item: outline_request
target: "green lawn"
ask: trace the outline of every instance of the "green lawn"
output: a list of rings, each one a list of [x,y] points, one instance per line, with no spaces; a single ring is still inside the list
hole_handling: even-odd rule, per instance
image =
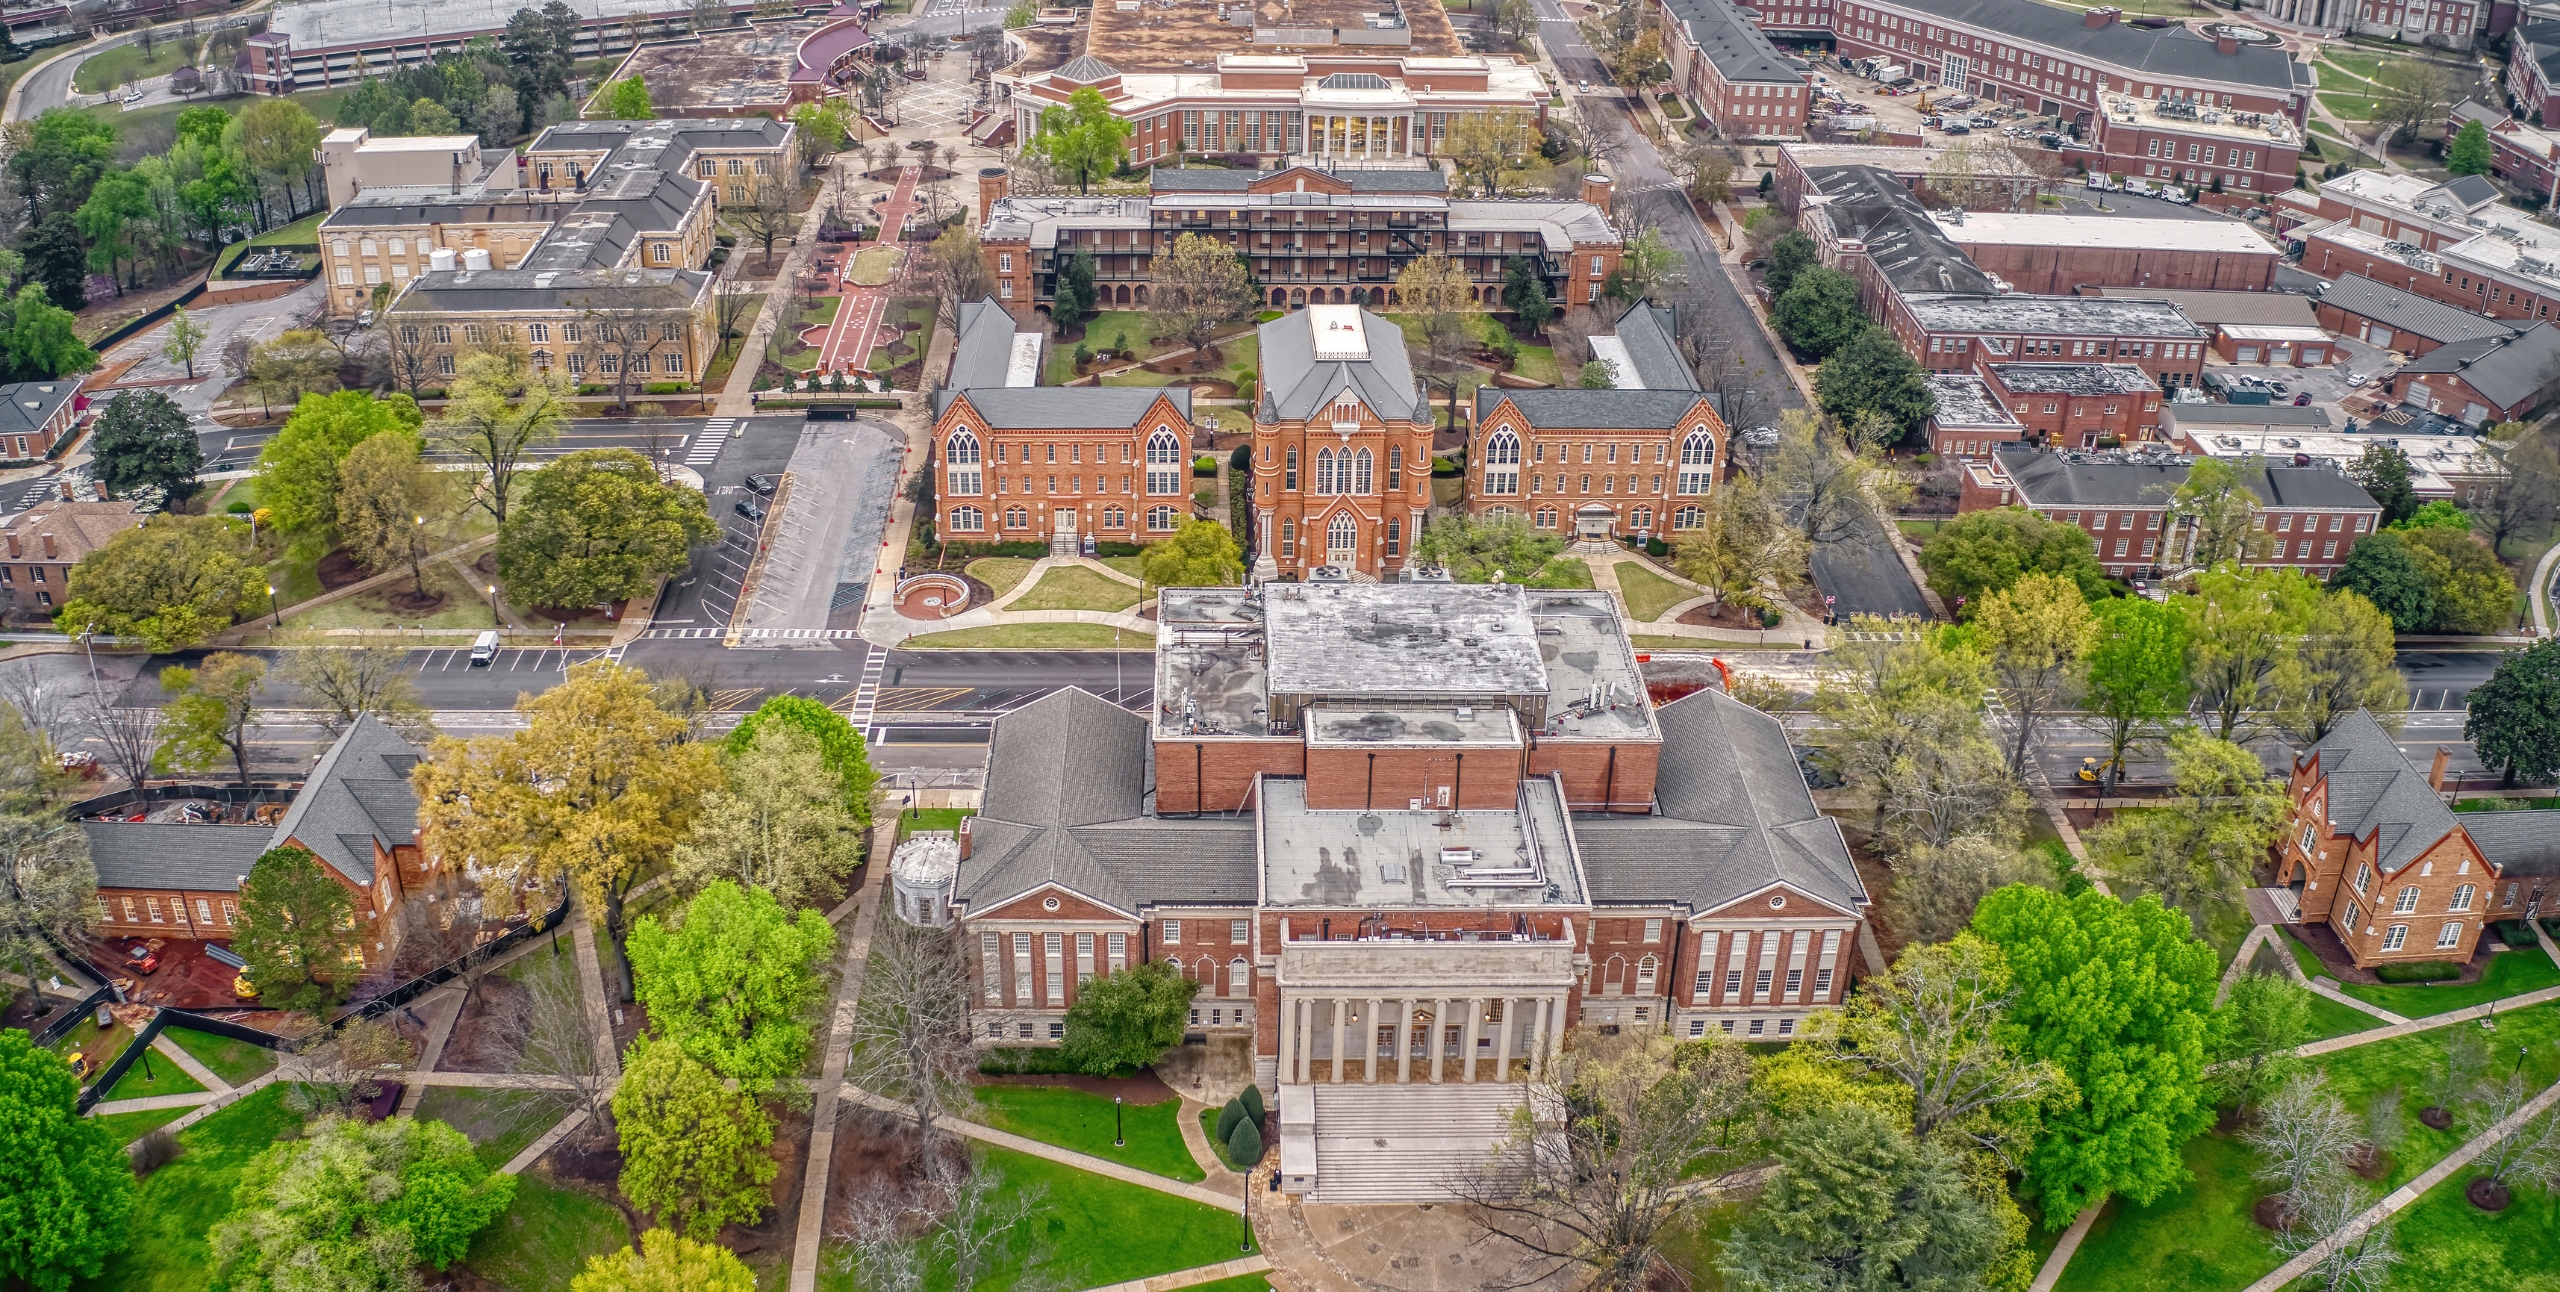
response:
[[[976,814],[974,809],[956,808],[909,809],[900,813],[899,836],[901,840],[917,832],[956,831],[962,820]]]
[[[1925,539],[1933,535],[1947,522],[1941,519],[1919,519],[1897,518],[1894,523],[1899,531],[1908,538]]]
[[[328,212],[317,212],[225,247],[217,260],[217,269],[213,277],[220,277],[230,269],[231,265],[251,248],[272,245],[316,245],[318,238],[317,229]]]
[[[2474,812],[2494,810],[2551,810],[2560,809],[2560,798],[2540,798],[2523,800],[2526,806],[2520,809],[2512,807],[2508,800],[2493,797],[2461,799],[2452,806],[2456,812]]]
[[[1001,1171],[1006,1193],[1037,1188],[1042,1196],[1026,1224],[1031,1241],[1048,1251],[1040,1270],[1050,1283],[1086,1289],[1221,1262],[1250,1254],[1239,1215],[1030,1156],[989,1148],[980,1151],[980,1168]],[[973,1292],[1014,1288],[1022,1271],[1018,1257],[980,1277]],[[853,1284],[828,1261],[819,1286],[831,1292],[849,1292]],[[940,1288],[947,1273],[929,1285]]]
[[[1125,1145],[1114,1147],[1115,1109],[1111,1100],[1067,1087],[995,1085],[980,1087],[976,1093],[988,1125],[1049,1144],[1185,1182],[1198,1182],[1207,1178],[1184,1144],[1178,1122],[1182,1101],[1173,1098],[1154,1104],[1120,1106]]]
[[[147,1050],[104,1097],[103,1102],[165,1095],[202,1092],[207,1088],[189,1075],[165,1054],[152,1054]]]
[[[1143,579],[1143,556],[1119,556],[1098,558],[1102,564],[1133,579]]]
[[[1219,379],[1234,383],[1239,367],[1249,372],[1258,372],[1258,333],[1248,332],[1213,342],[1219,358],[1205,367],[1173,373],[1156,373],[1140,368],[1121,375],[1100,378],[1098,384],[1109,386],[1166,386],[1184,378]]]
[[[1005,607],[1010,611],[1057,610],[1107,611],[1124,610],[1136,604],[1140,595],[1137,588],[1080,566],[1058,566],[1050,569],[1037,584]]]
[[[2368,82],[2374,78],[2385,60],[2376,54],[2352,51],[2337,47],[2333,47],[2323,52],[2320,62],[2347,72],[2352,77],[2360,77]]]
[[[2545,1292],[2560,1285],[2560,1194],[2519,1180],[2513,1187],[2511,1204],[2501,1213],[2485,1213],[2468,1203],[2463,1190],[2475,1172],[2462,1171],[2434,1187],[2398,1219],[2396,1238],[2404,1259],[2385,1286],[2391,1292],[2441,1292],[2446,1289],[2510,1289],[2519,1292]]]
[[[2248,1212],[2265,1188],[2251,1178],[2257,1155],[2229,1137],[2208,1133],[2189,1142],[2183,1154],[2194,1179],[2143,1207],[2119,1197],[2105,1206],[2056,1285],[2056,1292],[2167,1292],[2227,1292],[2244,1287],[2280,1263]]]
[[[1616,575],[1630,614],[1639,622],[1654,621],[1672,606],[1699,595],[1695,590],[1655,573],[1644,565],[1621,561],[1615,567]]]
[[[803,326],[830,325],[837,317],[845,298],[837,295],[819,296],[803,313]]]
[[[2322,92],[2317,95],[2319,101],[2333,116],[2350,123],[2361,123],[2370,121],[2376,109],[2375,97],[2347,92]]]
[[[440,629],[487,628],[495,623],[485,584],[468,580],[448,563],[437,562],[422,569],[423,581],[430,595],[442,592],[444,599],[436,610],[422,614],[398,608],[390,598],[410,592],[412,583],[405,568],[400,571],[400,577],[363,592],[284,617],[287,629],[396,628],[415,625]],[[514,606],[520,614],[528,607]]]
[[[209,1229],[231,1211],[233,1188],[247,1163],[301,1122],[284,1104],[285,1088],[279,1085],[266,1088],[178,1134],[183,1154],[144,1180],[128,1227],[131,1240],[123,1251],[108,1260],[100,1276],[73,1285],[102,1292],[201,1292],[209,1285],[210,1253],[206,1238]]]
[[[171,1025],[161,1033],[225,1081],[235,1086],[244,1084],[272,1069],[276,1063],[275,1052],[246,1042]]]
[[[167,75],[185,63],[179,41],[173,34],[168,38],[158,40],[148,57],[138,44],[129,43],[97,53],[82,61],[73,76],[73,87],[81,94],[100,94],[147,78]]]
[[[903,254],[900,248],[893,246],[876,246],[858,252],[851,267],[850,278],[856,285],[877,286],[889,282],[895,275]]]
[[[1190,1285],[1183,1292],[1270,1292],[1271,1284],[1264,1275],[1254,1274]]]
[[[1693,638],[1659,635],[1631,634],[1630,641],[1637,649],[1649,651],[1698,651],[1713,654],[1758,650],[1798,650],[1803,648],[1803,638],[1782,635],[1763,642]]]
[[[2312,1026],[2311,1039],[2322,1040],[2386,1026],[2383,1021],[2371,1015],[2317,994],[2308,997]]]
[[[476,1236],[463,1262],[476,1274],[519,1292],[563,1292],[591,1256],[609,1254],[630,1245],[633,1239],[621,1212],[607,1198],[574,1185],[556,1183],[542,1173],[531,1171],[519,1176],[515,1196],[507,1212]]]
[[[1118,350],[1118,340],[1125,335],[1129,350],[1141,359],[1165,349],[1152,341],[1153,326],[1147,313],[1131,311],[1103,311],[1086,320],[1084,337],[1078,342],[1062,342],[1056,337],[1051,338],[1045,384],[1062,385],[1076,378],[1073,353],[1079,344],[1097,352],[1107,349]]]
[[[2383,985],[2341,984],[2343,993],[2412,1019],[2437,1014],[2560,984],[2560,968],[2537,949],[2519,949],[2496,954],[2478,982],[2466,985]]]
[[[1551,347],[1522,345],[1513,368],[1514,375],[1554,385],[1560,381],[1558,365]]]
[[[470,1138],[477,1156],[493,1169],[501,1168],[558,1120],[550,1106],[525,1099],[513,1091],[434,1085],[421,1099],[415,1112],[417,1119],[444,1121]]]
[[[119,1144],[128,1144],[192,1112],[192,1108],[179,1107],[126,1113],[96,1115],[96,1119]]]
[[[1691,1292],[1725,1292],[1727,1285],[1715,1263],[1723,1243],[1746,1209],[1743,1203],[1730,1202],[1698,1208],[1684,1223],[1665,1234],[1661,1248],[1667,1264],[1689,1276]]]
[[[1098,624],[1067,623],[1039,623],[1013,624],[919,635],[902,642],[901,649],[1108,649],[1139,650],[1153,649],[1153,634]]]
[[[1034,563],[1031,559],[1012,557],[983,557],[969,562],[965,567],[965,573],[987,584],[999,600],[1026,578]]]

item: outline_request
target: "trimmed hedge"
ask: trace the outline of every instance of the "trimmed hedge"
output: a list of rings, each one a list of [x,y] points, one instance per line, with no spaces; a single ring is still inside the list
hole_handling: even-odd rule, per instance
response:
[[[2448,961],[2420,961],[2407,963],[2385,964],[2375,967],[2375,975],[2381,982],[2404,984],[2427,983],[2457,979],[2462,971],[2460,966]]]
[[[1258,1120],[1246,1119],[1237,1122],[1227,1143],[1229,1160],[1242,1170],[1250,1170],[1263,1156],[1263,1143]]]

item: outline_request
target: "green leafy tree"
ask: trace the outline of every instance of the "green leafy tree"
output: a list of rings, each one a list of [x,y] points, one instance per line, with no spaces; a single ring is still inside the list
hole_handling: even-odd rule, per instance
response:
[[[2448,500],[2438,499],[2429,501],[2418,507],[2404,520],[2388,528],[2401,530],[2448,529],[2467,532],[2473,528],[2473,517],[2459,505]]]
[[[2174,788],[2173,811],[2118,815],[2085,835],[2091,857],[2107,872],[2138,882],[2165,903],[2189,914],[2201,931],[2213,902],[2231,899],[2272,847],[2289,811],[2282,783],[2268,776],[2254,754],[2241,746],[2189,728],[2171,737],[2168,754]]]
[[[193,646],[231,623],[235,613],[247,599],[264,597],[265,571],[245,559],[243,539],[224,518],[163,516],[111,536],[106,546],[91,552],[70,572],[69,600],[55,616],[57,630],[76,635],[91,629],[141,639],[155,651],[168,652]]]
[[[378,434],[356,445],[338,466],[335,531],[351,558],[361,567],[379,574],[405,565],[411,570],[413,595],[423,602],[426,597],[422,572],[429,557],[446,544],[458,500],[454,474],[436,470],[421,459],[418,441],[407,434]]]
[[[2301,1072],[2305,1062],[2294,1055],[2295,1049],[2312,1038],[2312,992],[2281,974],[2246,972],[2234,980],[2218,1012],[2213,1053],[2219,1097],[2245,1109]]]
[[[630,121],[654,120],[656,116],[647,83],[636,75],[614,83],[608,94],[606,107],[611,119]]]
[[[2485,126],[2479,120],[2469,120],[2464,124],[2447,146],[2447,171],[2455,176],[2488,174],[2491,170],[2492,154],[2490,139]]]
[[[2107,597],[2108,585],[2090,535],[2078,526],[2052,521],[2025,507],[2010,506],[1967,513],[1948,523],[1920,549],[1918,559],[1930,587],[1959,619],[1969,618],[1990,594],[2005,590],[2029,573],[2045,573],[2070,579],[2092,603]]]
[[[1686,284],[1687,279],[1684,258],[1656,229],[1648,228],[1626,243],[1622,250],[1619,265],[1604,280],[1604,295],[1613,300],[1629,303],[1650,300],[1657,301]]]
[[[2493,633],[2507,628],[2514,621],[2517,589],[2513,577],[2493,553],[2467,531],[2433,528],[2404,531],[2405,539],[2420,561],[2429,567],[2435,602],[2435,615],[2430,627],[2439,631],[2464,634]]]
[[[1548,320],[1556,315],[1557,309],[1547,292],[1544,280],[1536,266],[1526,258],[1514,256],[1506,262],[1502,302],[1532,337],[1538,335]]]
[[[1082,982],[1066,1013],[1062,1057],[1078,1071],[1099,1075],[1149,1065],[1180,1042],[1191,1001],[1201,984],[1179,974],[1164,962],[1152,962]]]
[[[1816,265],[1797,271],[1787,291],[1776,297],[1771,310],[1771,324],[1791,346],[1817,362],[1827,359],[1869,324],[1860,303],[1857,280],[1845,273]]]
[[[1240,547],[1225,526],[1213,520],[1190,518],[1171,537],[1150,545],[1140,559],[1143,580],[1158,587],[1189,587],[1218,586],[1242,583],[1244,571]]]
[[[54,948],[87,935],[99,916],[96,875],[82,827],[63,812],[77,782],[62,772],[52,742],[13,704],[0,704],[0,973],[24,976],[31,984],[55,972]]]
[[[1069,328],[1079,325],[1093,312],[1096,299],[1094,285],[1095,258],[1089,253],[1079,253],[1065,258],[1058,273],[1051,313],[1052,326],[1062,337]]]
[[[618,1186],[631,1205],[691,1239],[708,1243],[726,1223],[755,1224],[767,1201],[767,1186],[779,1169],[767,1152],[775,1134],[772,1121],[752,1094],[727,1089],[716,1072],[687,1056],[675,1042],[644,1037],[633,1045],[625,1073],[611,1100],[624,1162]]]
[[[2394,635],[2390,621],[2362,596],[2350,590],[2332,590],[2315,604],[2298,647],[2278,675],[2282,702],[2277,718],[2279,725],[2306,745],[2318,742],[2344,717],[2361,709],[2373,710],[2392,723],[2409,705],[2409,691],[2396,663]]]
[[[1817,397],[1823,409],[1844,422],[1853,422],[1868,413],[1880,415],[1894,430],[1886,442],[1912,434],[1936,412],[1936,398],[1920,365],[1885,328],[1867,323],[1825,361],[1817,377]]]
[[[1785,296],[1803,270],[1819,265],[1817,250],[1811,238],[1800,230],[1791,230],[1771,244],[1763,279],[1772,300]]]
[[[475,1235],[506,1211],[516,1191],[517,1178],[492,1171],[461,1132],[442,1122],[395,1117],[370,1124],[330,1115],[319,1120],[303,1137],[270,1146],[247,1166],[233,1192],[234,1211],[208,1234],[220,1284],[232,1288],[402,1289],[418,1287],[413,1266],[422,1263],[441,1271],[463,1256]]]
[[[1415,560],[1444,567],[1453,581],[1465,583],[1487,583],[1498,573],[1513,582],[1527,582],[1562,550],[1563,539],[1534,530],[1523,517],[1486,519],[1454,515],[1433,520],[1413,547]]]
[[[1120,166],[1125,156],[1125,142],[1136,127],[1115,114],[1098,88],[1079,87],[1063,105],[1055,105],[1041,111],[1036,132],[1028,147],[1049,161],[1060,173],[1073,177],[1081,193],[1089,190],[1090,182]]]
[[[182,409],[158,391],[122,392],[113,397],[98,418],[91,443],[96,477],[112,496],[131,497],[139,490],[157,488],[174,502],[192,494],[204,458],[194,430]]]
[[[160,686],[169,697],[162,734],[166,737],[157,759],[167,768],[204,771],[227,759],[233,762],[243,790],[250,785],[247,755],[250,736],[257,726],[256,702],[269,667],[263,658],[224,651],[206,656],[194,667],[166,665],[159,674]]]
[[[1593,359],[1583,364],[1576,374],[1576,387],[1587,390],[1607,390],[1616,388],[1618,374],[1613,363],[1602,359]]]
[[[2082,706],[2100,726],[2108,750],[2101,785],[2110,793],[2122,776],[2123,764],[2136,747],[2158,739],[2168,726],[2186,712],[2192,691],[2187,677],[2185,626],[2179,612],[2165,604],[2138,597],[2104,599],[2093,606],[2099,625],[2097,641],[2086,657]]]
[[[453,112],[439,101],[428,97],[419,97],[410,107],[411,134],[419,136],[438,136],[456,134],[461,126]]]
[[[317,532],[331,527],[338,519],[337,496],[341,464],[358,445],[379,434],[396,433],[410,444],[413,456],[422,443],[423,412],[408,395],[396,393],[380,397],[367,390],[303,396],[276,435],[262,448],[256,468],[260,503],[269,513],[269,524],[286,533]]]
[[[1944,1149],[1915,1140],[1889,1115],[1857,1102],[1842,1102],[1786,1127],[1776,1142],[1777,1169],[1757,1203],[1738,1223],[1717,1261],[1730,1286],[1748,1292],[1806,1292],[1810,1289],[1949,1290],[1978,1286],[2002,1243],[1999,1225],[1969,1185],[1956,1158]]]
[[[2364,597],[2400,632],[2419,632],[2433,621],[2435,613],[2434,584],[2428,569],[2397,531],[2373,533],[2357,541],[2329,583],[2332,589],[2352,591]]]
[[[647,458],[625,448],[575,452],[532,474],[500,534],[497,550],[500,575],[519,602],[539,606],[575,607],[640,596],[652,590],[657,579],[685,567],[692,547],[719,535],[700,490],[662,482]]]
[[[2098,624],[2078,587],[2066,578],[2035,572],[1988,598],[1971,623],[1978,644],[1988,656],[1995,685],[2014,732],[2010,757],[2011,770],[2023,775],[2027,755],[2044,720],[2072,697],[2083,657],[2095,643]]]
[[[2251,570],[2225,564],[2208,569],[2195,576],[2195,592],[2170,602],[2181,611],[2188,648],[2188,675],[2207,725],[2219,739],[2243,742],[2261,735],[2273,722],[2284,701],[2283,673],[2295,644],[2313,621],[2321,593],[2316,583],[2290,570]],[[2198,459],[2198,467],[2214,459]]]
[[[285,844],[262,854],[241,886],[234,947],[248,963],[248,977],[260,988],[264,1001],[285,1008],[315,1009],[337,998],[339,971],[356,940],[353,896],[345,884],[324,871],[324,863],[299,845]]]
[[[2501,769],[2503,786],[2513,786],[2520,775],[2539,780],[2560,778],[2560,639],[2547,639],[2504,657],[2492,677],[2471,693],[2464,732],[2484,764]]]
[[[11,381],[47,380],[92,371],[100,366],[99,356],[77,335],[74,312],[55,303],[43,288],[31,285],[21,287],[10,306],[4,343]]]
[[[2349,467],[2348,474],[2381,507],[2383,523],[2387,526],[2404,521],[2417,510],[2413,467],[2405,452],[2392,444],[2376,443],[2368,446],[2358,460]]]
[[[758,1090],[800,1071],[811,1049],[811,1011],[826,993],[818,969],[835,947],[835,931],[815,909],[788,915],[771,893],[723,879],[711,882],[686,905],[681,923],[670,929],[652,914],[637,921],[628,942],[638,1001],[647,1007],[655,1033],[722,1076]]]
[[[2073,898],[2023,884],[1992,893],[1977,910],[1973,931],[2002,950],[2020,989],[2003,1028],[2006,1044],[2024,1059],[2050,1061],[2073,1083],[2079,1098],[2047,1110],[2044,1133],[2023,1157],[2024,1193],[2039,1200],[2048,1225],[2057,1227],[2114,1193],[2146,1205],[2187,1178],[2180,1148],[2214,1120],[2202,1075],[2219,970],[2213,949],[2192,937],[2187,920],[2148,896],[2130,904],[2090,889]]]
[[[2267,538],[2258,528],[2258,499],[2242,479],[2241,468],[2218,458],[2198,457],[2191,466],[2187,479],[2172,495],[2168,514],[2191,529],[2185,559],[2196,568],[2207,568],[2253,555],[2262,549]]]
[[[844,806],[867,832],[872,816],[872,798],[879,774],[869,765],[864,737],[843,715],[808,697],[785,695],[768,700],[733,729],[726,741],[729,752],[740,752],[755,742],[766,724],[793,725],[815,742],[825,769],[842,796]]]
[[[194,321],[182,306],[174,311],[160,352],[163,358],[171,362],[182,364],[190,382],[196,378],[194,363],[202,344],[209,336],[209,329]]]
[[[814,738],[790,723],[767,723],[746,743],[731,742],[724,749],[725,787],[706,790],[689,835],[674,851],[676,880],[684,889],[699,889],[716,880],[730,880],[771,896],[786,909],[834,902],[859,861],[870,814],[849,811]]]
[[[45,1292],[66,1292],[75,1279],[96,1278],[106,1259],[127,1245],[137,1186],[123,1149],[101,1121],[81,1116],[77,1110],[80,1081],[60,1056],[33,1045],[24,1029],[0,1030],[0,1218],[0,1274]]]
[[[590,1257],[583,1272],[571,1281],[569,1292],[756,1292],[755,1275],[734,1253],[713,1243],[696,1241],[670,1229],[652,1229],[640,1236],[639,1251],[627,1246],[615,1254]]]

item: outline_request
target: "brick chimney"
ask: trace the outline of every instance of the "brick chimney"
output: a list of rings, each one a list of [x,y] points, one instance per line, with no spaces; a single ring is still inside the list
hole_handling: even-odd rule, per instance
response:
[[[994,203],[1005,198],[1009,192],[1009,172],[1004,167],[985,167],[979,171],[979,200],[978,207],[979,223],[983,226]]]
[[[1581,181],[1580,200],[1593,206],[1605,213],[1609,210],[1614,181],[1607,174],[1595,171],[1586,174]]]
[[[2109,6],[2091,9],[2084,14],[2084,27],[2093,29],[2106,27],[2116,21],[2121,11],[2117,8]]]
[[[2240,47],[2239,41],[2227,32],[2217,32],[2216,37],[2217,53],[2224,56],[2236,55]]]
[[[960,860],[966,862],[972,855],[972,834],[971,827],[974,817],[962,817],[958,824],[957,831],[958,855]]]
[[[45,558],[49,560],[58,559],[56,536],[51,531],[40,535]]]
[[[2442,792],[2451,753],[2449,747],[2440,745],[2435,750],[2428,778],[2431,788],[2438,792]]]

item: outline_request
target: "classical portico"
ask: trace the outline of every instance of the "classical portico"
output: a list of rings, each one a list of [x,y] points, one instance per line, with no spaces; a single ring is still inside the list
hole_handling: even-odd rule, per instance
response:
[[[1365,73],[1340,73],[1324,77],[1304,96],[1305,154],[1328,159],[1375,160],[1410,157],[1425,149],[1417,148],[1415,100],[1381,76]]]

